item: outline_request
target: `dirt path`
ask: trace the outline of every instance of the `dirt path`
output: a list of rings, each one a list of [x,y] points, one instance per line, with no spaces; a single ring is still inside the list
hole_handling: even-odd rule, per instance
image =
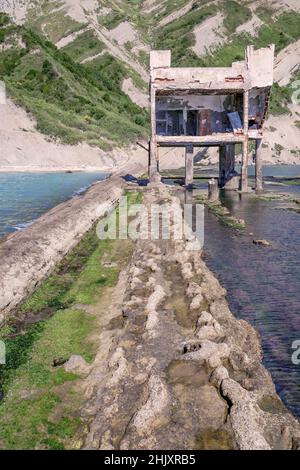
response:
[[[55,44],[58,49],[60,49],[66,46],[74,41],[77,37],[86,32],[91,29],[90,28],[89,26],[85,27],[84,27],[78,31],[75,32],[63,37]]]
[[[299,447],[300,425],[287,411],[276,394],[270,375],[263,366],[259,341],[256,332],[243,320],[236,320],[229,310],[225,297],[226,293],[201,259],[192,235],[187,234],[184,240],[168,241],[138,240],[130,265],[122,274],[106,313],[102,331],[98,339],[99,349],[95,360],[88,372],[83,371],[82,387],[87,401],[80,414],[88,430],[81,438],[81,447],[88,449],[287,449]],[[152,203],[167,203],[174,214],[181,215],[179,200],[171,195],[167,188],[147,190],[144,203],[149,210]]]
[[[195,36],[195,45],[193,49],[197,55],[201,56],[207,53],[214,48],[221,44],[226,40],[226,36],[225,31],[223,26],[224,16],[220,11],[218,14],[205,20],[205,21],[198,25],[194,28],[193,32]]]
[[[97,22],[93,19],[89,18],[90,23],[95,32],[97,36],[106,46],[109,52],[115,57],[119,59],[124,62],[132,68],[137,72],[138,72],[141,77],[147,83],[149,78],[147,73],[143,67],[138,63],[134,61],[128,52],[117,44],[113,43],[110,38],[109,32],[102,26],[100,31],[100,28]]]
[[[191,10],[194,3],[194,0],[192,0],[185,5],[166,16],[159,22],[158,27],[164,26],[170,23],[175,20],[180,18],[190,11]]]
[[[121,87],[122,91],[128,95],[132,102],[143,108],[149,108],[149,99],[148,94],[147,94],[136,87],[133,82],[131,78],[131,77],[124,79]]]

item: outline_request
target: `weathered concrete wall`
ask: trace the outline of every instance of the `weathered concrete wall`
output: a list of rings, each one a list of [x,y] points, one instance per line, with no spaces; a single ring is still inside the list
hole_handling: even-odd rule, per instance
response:
[[[249,76],[250,82],[253,87],[261,87],[272,86],[274,77],[274,57],[275,47],[272,43],[269,47],[262,48],[255,50],[253,46],[248,46],[246,52],[246,59],[249,72]]]
[[[157,98],[156,105],[157,111],[162,110],[175,110],[182,109],[185,107],[188,109],[210,109],[213,111],[221,112],[224,111],[225,104],[227,97],[226,95],[196,95],[190,94],[188,95],[180,95],[172,97],[164,97],[162,96]]]
[[[188,82],[201,84],[208,83],[213,83],[213,84],[221,82],[226,83],[226,78],[233,77],[240,74],[245,75],[247,74],[247,70],[245,62],[236,62],[230,67],[201,67],[196,68],[194,67],[169,67],[165,65],[160,68],[156,68],[151,71],[152,80],[167,80],[179,82]],[[238,86],[236,82],[235,88]],[[231,83],[227,81],[228,84]]]
[[[161,50],[156,51],[152,50],[154,51],[150,51],[150,68],[169,67],[170,67],[171,63],[171,51],[169,50]]]

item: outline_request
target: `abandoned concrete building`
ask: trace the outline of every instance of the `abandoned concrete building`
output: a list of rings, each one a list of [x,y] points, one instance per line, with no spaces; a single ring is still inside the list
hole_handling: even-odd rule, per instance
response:
[[[219,147],[219,187],[248,191],[249,141],[253,142],[256,170],[256,190],[262,190],[262,168],[261,153],[263,134],[263,127],[268,107],[271,88],[273,83],[274,44],[257,50],[252,46],[247,47],[244,61],[234,62],[231,67],[200,68],[188,67],[183,68],[171,67],[171,50],[151,51],[150,58],[151,138],[150,142],[149,173],[151,182],[159,179],[159,147],[183,147],[185,151],[185,185],[190,186],[193,181],[195,152],[198,147]],[[242,162],[240,174],[235,171],[235,156],[238,144],[242,152]]]

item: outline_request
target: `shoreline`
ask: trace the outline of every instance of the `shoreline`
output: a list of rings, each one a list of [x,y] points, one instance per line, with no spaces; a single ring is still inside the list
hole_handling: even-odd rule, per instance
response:
[[[68,166],[60,167],[41,167],[43,166],[35,167],[30,166],[26,167],[16,166],[10,167],[0,167],[0,173],[69,173],[67,172],[78,173],[80,172],[85,173],[108,173],[112,174],[118,171],[118,167],[104,167],[106,166],[98,167],[91,167],[93,166],[87,167],[66,167]]]

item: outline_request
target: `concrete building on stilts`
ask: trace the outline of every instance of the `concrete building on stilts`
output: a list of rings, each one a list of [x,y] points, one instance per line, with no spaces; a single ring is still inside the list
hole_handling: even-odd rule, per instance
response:
[[[159,180],[159,148],[164,147],[183,147],[185,151],[185,182],[187,187],[193,183],[194,157],[197,147],[219,147],[219,187],[248,191],[249,141],[254,142],[256,173],[256,191],[262,190],[262,173],[261,150],[263,135],[263,127],[268,107],[271,88],[273,83],[274,44],[267,47],[256,50],[251,46],[246,48],[244,61],[234,62],[231,67],[200,68],[188,67],[179,68],[171,66],[171,51],[150,51],[150,91],[151,113],[151,133],[149,163],[149,171],[150,181],[154,182]],[[235,170],[235,156],[238,144],[242,151],[242,165],[240,175]]]

